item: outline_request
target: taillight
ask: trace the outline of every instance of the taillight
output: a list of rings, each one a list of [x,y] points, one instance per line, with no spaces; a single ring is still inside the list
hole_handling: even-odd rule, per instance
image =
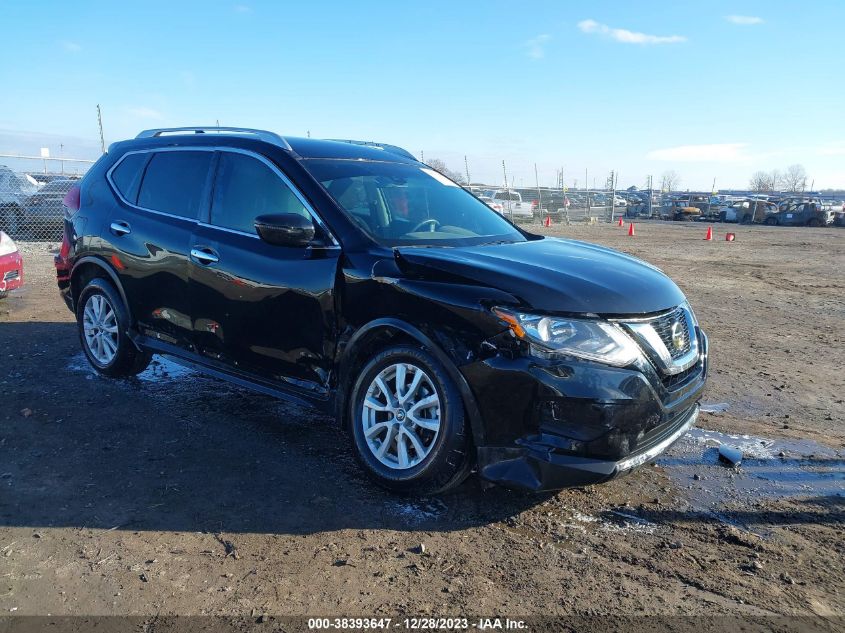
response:
[[[54,263],[58,281],[63,282],[68,281],[70,277],[70,265],[69,258],[71,245],[66,232],[63,235],[61,246],[59,252],[54,258]]]
[[[63,204],[70,210],[72,214],[80,210],[81,202],[81,191],[79,185],[74,185],[66,194],[63,200]]]

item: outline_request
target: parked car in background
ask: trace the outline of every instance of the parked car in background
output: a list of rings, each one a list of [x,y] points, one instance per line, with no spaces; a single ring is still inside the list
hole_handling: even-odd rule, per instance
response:
[[[778,211],[778,207],[774,203],[750,198],[742,200],[735,200],[727,205],[719,208],[718,219],[723,222],[749,223],[756,222],[765,222],[768,216]]]
[[[16,174],[6,166],[0,165],[0,229],[12,235],[17,235],[22,230],[24,221],[24,203],[28,196],[34,193],[37,189],[36,185],[30,182],[26,177]]]
[[[688,196],[682,198],[666,199],[661,208],[661,218],[678,221],[694,221],[699,219],[702,214],[700,209],[689,204]]]
[[[541,191],[540,199],[533,200],[531,204],[533,214],[536,216],[542,216],[549,215],[556,216],[561,214],[569,208],[571,204],[570,198],[562,193]]]
[[[23,284],[23,263],[21,255],[15,243],[4,231],[0,231],[0,299],[5,298],[9,292],[18,288]]]
[[[766,217],[764,221],[768,225],[821,227],[834,223],[835,213],[832,209],[823,207],[819,202],[793,202],[781,206],[779,211]]]
[[[514,220],[523,219],[533,219],[533,212],[530,204],[523,201],[520,193],[511,189],[494,191],[491,196],[494,203],[501,204],[502,208],[500,212],[503,215]]]
[[[42,238],[61,239],[62,221],[64,212],[63,199],[76,182],[74,179],[53,179],[25,200],[23,214],[22,229],[36,238]]]
[[[499,213],[503,213],[503,207],[501,203],[495,201],[489,196],[485,195],[482,195],[477,198],[486,204],[491,208]]]
[[[615,197],[614,195],[614,206],[617,207],[625,207],[628,205],[628,201],[620,195],[616,195]]]

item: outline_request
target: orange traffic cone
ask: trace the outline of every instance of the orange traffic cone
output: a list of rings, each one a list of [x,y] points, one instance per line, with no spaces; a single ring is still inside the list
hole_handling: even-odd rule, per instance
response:
[[[634,222],[633,224],[633,222],[629,224],[629,227],[628,236],[635,236]]]
[[[713,237],[712,228],[712,226],[709,226],[707,230],[706,236],[704,239],[707,241],[712,241]]]
[[[624,222],[622,217],[620,216],[618,221],[618,225],[619,227],[623,227],[624,226]]]
[[[546,227],[551,227],[552,224],[550,216],[551,215],[547,215],[544,221],[543,225]]]

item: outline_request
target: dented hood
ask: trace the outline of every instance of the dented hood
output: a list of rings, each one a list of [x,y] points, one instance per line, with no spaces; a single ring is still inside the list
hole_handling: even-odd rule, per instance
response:
[[[673,281],[658,269],[640,260],[610,249],[578,241],[553,238],[543,238],[525,242],[464,247],[399,247],[395,248],[397,264],[408,273],[434,280],[467,282],[492,287],[518,297],[528,308],[549,313],[592,313],[606,315],[624,315],[650,313],[672,308],[685,300],[684,295]]]

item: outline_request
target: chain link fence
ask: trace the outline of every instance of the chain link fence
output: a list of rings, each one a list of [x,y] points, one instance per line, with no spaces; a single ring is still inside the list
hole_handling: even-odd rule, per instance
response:
[[[42,241],[61,241],[64,209],[63,200],[66,194],[84,174],[94,161],[84,159],[31,157],[14,155],[0,155],[0,230],[5,231],[13,240]]]

